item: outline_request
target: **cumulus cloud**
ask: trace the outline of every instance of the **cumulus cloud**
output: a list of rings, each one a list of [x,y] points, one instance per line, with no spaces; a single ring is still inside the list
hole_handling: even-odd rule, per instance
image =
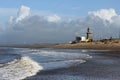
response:
[[[48,16],[47,19],[49,22],[57,22],[61,20],[61,18],[60,17],[56,15],[51,15],[53,16]]]
[[[62,18],[56,15],[51,16],[47,16],[33,15],[31,16],[29,12],[30,12],[30,8],[28,7],[21,7],[20,11],[18,13],[20,14],[16,17],[11,17],[9,21],[10,21],[9,23],[4,26],[4,31],[1,31],[0,36],[0,43],[25,43],[23,42],[30,43],[48,43],[63,42],[67,42],[75,39],[75,33],[78,32],[79,32],[81,36],[86,36],[86,31],[87,27],[90,27],[92,31],[94,38],[94,39],[107,38],[111,37],[117,38],[118,36],[119,31],[120,27],[120,15],[116,13],[114,9],[103,9],[96,11],[90,11],[87,16],[81,19],[72,20],[68,21],[62,20]],[[18,22],[15,21],[18,20]]]
[[[117,16],[117,15],[114,9],[110,8],[112,9],[102,9],[98,11],[93,11],[89,12],[89,15],[98,17],[104,20],[110,21],[111,22],[112,21],[112,17]]]
[[[23,6],[23,4],[18,12],[17,17],[15,18],[12,16],[10,17],[9,22],[12,23],[16,22],[17,23],[21,21],[30,15],[30,8],[26,6]]]
[[[30,8],[25,6],[21,6],[21,7],[18,13],[18,18],[17,16],[16,22],[20,21],[28,16],[29,16],[30,12]]]

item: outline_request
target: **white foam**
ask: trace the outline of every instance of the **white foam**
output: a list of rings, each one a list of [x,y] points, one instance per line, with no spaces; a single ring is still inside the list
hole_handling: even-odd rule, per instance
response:
[[[50,70],[54,69],[65,68],[73,66],[86,62],[87,61],[81,59],[87,58],[91,58],[91,56],[87,54],[76,53],[64,52],[60,52],[52,50],[48,50],[34,49],[30,49],[26,52],[29,53],[25,55],[32,57],[33,60],[36,60],[37,63],[43,67],[43,70]],[[43,56],[44,58],[44,60],[40,57],[38,56]],[[33,54],[32,56],[31,56],[28,54]],[[45,62],[40,62],[42,61],[47,61]],[[33,57],[33,55],[34,55],[36,56]],[[48,59],[49,56],[50,59]],[[68,58],[67,60],[65,59]],[[25,52],[24,50],[23,52]]]
[[[82,63],[87,62],[84,60],[69,60],[65,61],[59,61],[55,62],[43,63],[39,64],[45,68],[42,70],[49,70],[53,69],[66,68],[73,66],[75,66]]]
[[[43,50],[31,50],[31,54],[38,54],[43,56],[56,57],[60,57],[74,59],[79,59],[77,58],[81,59],[80,58],[82,59],[85,58],[83,59],[87,58],[91,58],[91,56],[87,54],[77,53],[61,52],[51,51]]]
[[[82,59],[91,58],[91,56],[87,54],[80,53],[74,52],[70,53],[70,52],[59,51],[51,50],[35,49],[26,49],[28,50],[24,50],[21,52],[27,53],[29,54],[25,54],[30,57],[38,63],[43,67],[43,70],[47,70],[56,69],[69,67],[77,65],[85,62],[86,61]]]
[[[39,66],[36,62],[32,60],[28,57],[22,57],[19,62],[11,64],[7,66],[3,67],[0,68],[0,80],[18,80],[23,79],[30,76],[35,75],[38,71],[43,69],[43,67]]]
[[[0,64],[0,67],[6,66],[12,64],[16,63],[18,60],[19,59],[14,59],[14,60],[9,62]]]
[[[38,71],[43,70],[50,70],[62,68],[67,68],[72,66],[76,66],[77,65],[85,62],[86,61],[82,59],[91,58],[91,56],[87,54],[80,53],[74,52],[71,53],[71,50],[70,52],[68,51],[60,51],[52,50],[36,49],[19,49],[21,50],[17,49],[19,50],[15,50],[19,52],[17,53],[25,57],[23,57],[16,63],[11,63],[7,66],[3,67],[0,68],[0,78],[6,80],[16,80],[23,79],[30,76],[35,75]],[[26,57],[27,56],[29,57]]]

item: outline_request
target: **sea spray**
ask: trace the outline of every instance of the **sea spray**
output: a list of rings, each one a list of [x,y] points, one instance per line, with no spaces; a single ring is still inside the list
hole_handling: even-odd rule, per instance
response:
[[[0,68],[0,80],[18,80],[23,79],[27,77],[35,75],[38,71],[43,69],[43,67],[39,66],[36,62],[32,60],[28,57],[21,57],[21,59],[16,63],[11,64],[7,66],[3,67]]]

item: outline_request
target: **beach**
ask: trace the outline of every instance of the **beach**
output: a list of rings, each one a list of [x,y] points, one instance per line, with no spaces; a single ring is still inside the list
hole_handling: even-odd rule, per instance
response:
[[[17,52],[25,56],[25,55],[31,57],[29,61],[28,58],[25,63],[27,63],[27,60],[30,62],[27,66],[29,68],[29,65],[33,66],[35,68],[36,72],[34,72],[34,76],[31,70],[35,71],[34,70],[34,69],[26,69],[31,72],[27,72],[26,74],[26,77],[22,80],[120,80],[120,63],[119,65],[120,59],[120,47],[119,43],[107,43],[95,42],[92,42],[88,43],[78,43],[74,44],[66,43],[62,44],[36,45],[11,45],[8,47],[12,48],[16,48],[12,50],[12,52],[17,50]],[[33,64],[30,63],[34,61],[34,58],[39,64],[37,67],[40,66],[41,66],[41,70],[39,70],[39,68],[36,69],[36,66]],[[92,56],[89,58],[83,58],[80,56],[84,55],[82,56]],[[20,71],[19,75],[23,76]],[[28,73],[32,75],[28,77]],[[81,59],[84,60],[81,62]],[[14,80],[14,76],[12,79]],[[23,68],[24,71],[24,66]],[[14,73],[17,74],[18,74],[18,73]],[[80,54],[82,53],[82,55]],[[14,74],[13,72],[12,74]]]
[[[79,65],[67,68],[64,68],[52,70],[40,72],[37,73],[37,75],[24,79],[27,80],[119,80],[120,78],[120,63],[119,65],[120,60],[120,56],[119,51],[106,51],[102,50],[98,51],[91,50],[89,51],[90,53],[88,54],[94,57],[90,59],[87,59],[87,62]]]
[[[21,45],[17,44],[19,45],[14,44],[10,45],[0,45],[0,47],[11,47],[15,48],[13,47],[18,48],[39,48],[37,49],[42,48],[53,48],[57,49],[55,48],[60,49],[88,49],[103,50],[112,50],[117,51],[115,50],[120,51],[120,39],[119,41],[115,41],[109,42],[110,41],[106,42],[99,42],[101,41],[95,42],[80,42],[72,44],[70,43],[63,43],[49,44],[48,43],[42,44],[19,44]]]
[[[67,43],[55,45],[52,47],[57,48],[70,49],[92,49],[105,50],[120,50],[120,41],[118,42],[88,42],[90,43],[81,42],[73,44]]]
[[[44,72],[45,71],[41,72],[38,72],[38,74],[32,77],[25,79],[26,80],[31,80],[33,79],[38,80],[36,79],[43,80],[72,80],[70,79],[75,80],[119,80],[120,78],[120,63],[119,65],[120,59],[120,43],[111,43],[95,42],[92,42],[88,43],[79,43],[73,44],[67,43],[63,44],[59,44],[51,46],[53,48],[66,49],[70,49],[85,50],[89,50],[89,53],[86,53],[92,56],[93,57],[92,59],[88,59],[87,62],[73,67],[68,68],[64,68],[60,69],[52,70]],[[60,76],[56,76],[56,74],[58,75]]]
[[[0,24],[0,80],[120,80],[120,11],[119,6],[120,0],[117,1],[113,0],[96,0],[92,1],[86,0],[23,0],[1,0],[0,4],[0,19],[1,17]]]
[[[71,43],[60,44],[52,45],[51,48],[63,49],[82,50],[87,50],[90,52],[86,54],[88,54],[92,56],[93,58],[87,60],[86,63],[85,63],[75,66],[68,68],[64,68],[52,70],[48,71],[38,72],[38,74],[32,77],[27,78],[24,80],[34,80],[32,79],[39,80],[72,80],[70,79],[75,80],[118,80],[120,79],[119,75],[120,77],[120,63],[119,65],[120,57],[120,43],[109,43],[95,42],[92,42],[88,43],[83,43],[69,44]]]

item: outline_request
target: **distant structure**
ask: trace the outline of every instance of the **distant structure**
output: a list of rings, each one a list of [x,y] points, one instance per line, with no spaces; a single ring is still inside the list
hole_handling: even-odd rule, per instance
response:
[[[89,27],[87,29],[87,33],[86,33],[87,35],[86,40],[87,38],[88,42],[92,42],[93,40],[92,34]]]
[[[76,40],[68,42],[71,44],[73,44],[81,42],[92,42],[93,40],[92,34],[89,27],[87,29],[87,34],[86,32],[87,36],[86,37],[82,36],[80,36],[77,32]]]
[[[85,42],[86,41],[86,37],[82,36],[77,36],[76,38],[76,42]]]

